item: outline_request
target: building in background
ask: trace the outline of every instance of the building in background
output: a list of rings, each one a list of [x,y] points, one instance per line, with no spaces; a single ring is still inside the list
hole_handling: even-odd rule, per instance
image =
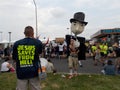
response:
[[[58,43],[64,43],[64,39],[65,41],[64,37],[57,37],[56,39],[55,37],[55,42]]]
[[[97,32],[91,36],[91,40],[94,40],[95,41],[109,43],[107,44],[112,45],[117,42],[117,44],[118,42],[120,47],[120,28],[113,28],[111,29],[102,29]]]

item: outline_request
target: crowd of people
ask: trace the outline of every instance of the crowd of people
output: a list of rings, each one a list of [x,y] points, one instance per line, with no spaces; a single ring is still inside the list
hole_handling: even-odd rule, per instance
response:
[[[107,43],[99,43],[97,42],[93,44],[87,44],[85,45],[86,49],[85,52],[86,50],[86,57],[92,57],[94,62],[93,65],[96,66],[97,66],[99,62],[102,66],[105,66],[110,59],[112,58],[116,58],[115,61],[114,60],[112,64],[116,65],[115,66],[115,71],[116,69],[118,73],[119,72],[120,62],[120,48],[118,44],[119,43],[114,43],[114,44],[110,46],[109,47]],[[64,56],[67,57],[67,49],[65,45],[64,44],[61,50],[62,51],[59,51],[59,47],[60,49],[61,47],[60,48],[58,44],[57,46],[53,47],[55,46],[50,47],[52,46],[47,46],[48,49],[49,47],[49,56],[53,58],[56,57]],[[79,63],[80,65],[82,64],[80,63]],[[47,53],[47,48],[46,51]]]
[[[116,42],[113,46],[109,47],[106,43],[100,43],[102,44],[98,43],[96,43],[91,45],[89,44],[86,45],[86,51],[85,49],[86,53],[86,57],[93,57],[94,64],[96,67],[99,62],[104,65],[107,61],[105,60],[108,60],[110,58],[116,58],[120,57],[119,52],[119,46]],[[45,51],[42,53],[44,53],[43,57],[46,58],[56,58],[60,59],[63,58],[67,58],[67,45],[62,43],[57,43],[56,46],[54,46],[50,43],[46,45],[43,51]],[[7,46],[7,47],[3,49],[4,48],[0,48],[0,58],[6,59],[7,57],[12,55],[12,53],[13,45],[9,46],[11,47]],[[118,64],[118,61],[117,62]]]
[[[108,46],[108,44],[106,43],[94,43],[93,45],[87,46],[89,47],[87,51],[87,55],[90,56],[92,56],[94,63],[95,66],[97,66],[99,62],[100,63],[103,65],[104,69],[103,70],[107,72],[111,72],[110,71],[110,69],[112,73],[114,69],[114,74],[117,74],[115,73],[120,74],[120,68],[119,70],[120,66],[120,48],[118,43],[113,44],[112,46]],[[111,58],[115,58],[114,62],[113,60],[112,62]],[[107,69],[106,67],[107,65]],[[107,74],[109,73],[105,73]]]
[[[83,66],[81,62],[81,60],[85,60],[87,56],[88,57],[92,57],[94,62],[93,66],[94,65],[97,66],[99,62],[100,62],[103,67],[102,73],[106,75],[111,75],[120,74],[120,48],[118,44],[117,43],[113,46],[110,47],[106,44],[108,43],[99,43],[95,42],[94,44],[86,44],[82,42],[81,42],[77,39],[77,35],[83,32],[84,31],[84,27],[89,23],[84,21],[85,17],[85,14],[82,12],[78,12],[76,13],[75,13],[73,18],[70,19],[71,27],[71,32],[74,33],[75,37],[76,38],[70,38],[69,45],[67,41],[58,43],[56,43],[56,45],[51,44],[53,43],[47,43],[43,44],[40,39],[39,41],[38,39],[34,37],[34,30],[32,26],[26,26],[24,30],[24,33],[25,37],[15,42],[14,45],[9,46],[4,49],[0,48],[0,59],[4,59],[4,61],[1,65],[1,72],[15,72],[16,74],[17,79],[16,90],[27,90],[28,86],[31,90],[41,90],[40,85],[40,80],[39,78],[41,74],[41,78],[44,77],[43,74],[45,71],[49,72],[56,73],[57,70],[55,69],[54,65],[51,61],[52,58],[58,58],[60,61],[62,58],[66,58],[68,62],[69,73],[68,78],[70,79],[77,76],[78,74],[78,66],[82,67]],[[114,57],[116,58],[115,63],[109,58]],[[12,60],[13,60],[13,64],[15,66],[12,66],[12,64],[7,61]],[[45,59],[44,65],[45,63],[45,66],[43,65],[42,64]]]
[[[78,46],[77,49],[74,45],[74,41],[76,40],[71,39],[70,42],[69,49],[68,51],[67,49],[67,44],[63,43],[58,43],[54,46],[50,43],[45,45],[40,41],[34,38],[34,31],[32,27],[31,26],[27,26],[25,29],[24,34],[25,34],[25,38],[15,42],[14,45],[9,46],[4,49],[0,48],[0,59],[4,59],[4,61],[1,65],[1,72],[15,72],[15,68],[16,69],[17,79],[17,86],[18,90],[22,88],[22,90],[23,90],[27,87],[26,86],[22,84],[24,84],[28,83],[28,79],[31,83],[30,84],[32,85],[31,88],[38,88],[38,89],[35,90],[39,90],[38,84],[40,83],[31,84],[34,82],[39,82],[37,79],[38,74],[37,67],[38,69],[38,64],[37,66],[40,57],[39,55],[44,58],[48,61],[47,71],[50,72],[56,73],[56,70],[53,64],[50,59],[51,58],[55,58],[55,57],[59,59],[66,58],[68,59],[68,63],[69,71],[70,73],[69,78],[72,78],[74,73],[74,76],[77,76],[78,72],[77,71],[79,64],[82,65],[78,60],[78,54],[80,50]],[[112,46],[110,47],[106,44],[108,43],[97,43],[97,42],[93,44],[89,44],[85,45],[85,57],[92,57],[94,62],[94,65],[97,66],[100,62],[103,67],[102,73],[104,74],[111,75],[115,75],[117,71],[117,74],[120,74],[120,48],[118,44],[116,43]],[[13,67],[11,63],[7,62],[12,59],[13,59],[15,63],[15,67]],[[113,57],[117,59],[115,61],[113,64],[112,60],[109,59]],[[67,56],[69,50],[70,54],[68,57],[68,55]],[[24,79],[26,80],[23,80]]]
[[[108,46],[107,43],[95,43],[93,44],[87,44],[85,45],[86,49],[85,52],[86,50],[86,57],[92,57],[94,62],[93,66],[94,65],[97,66],[99,62],[100,63],[103,65],[103,66],[107,64],[108,60],[111,58],[116,58],[116,59],[113,64],[114,64],[116,68],[118,73],[120,73],[120,57],[119,59],[120,55],[120,52],[119,45],[116,43],[111,46]],[[45,45],[43,49],[43,53],[45,53],[41,56],[48,59],[51,58],[56,58],[60,59],[64,58],[68,58],[67,55],[67,44],[63,43],[55,43],[57,44],[53,46],[52,43],[48,43],[50,44]],[[13,45],[10,45],[10,48],[8,45],[7,47],[3,49],[4,48],[0,48],[0,58],[4,59],[6,63],[7,61],[9,64],[9,58],[8,60],[9,55],[11,58],[13,50]],[[82,64],[79,59],[77,60],[79,60],[78,63],[82,68]],[[11,62],[10,64],[12,65]],[[2,69],[1,71],[3,72]]]

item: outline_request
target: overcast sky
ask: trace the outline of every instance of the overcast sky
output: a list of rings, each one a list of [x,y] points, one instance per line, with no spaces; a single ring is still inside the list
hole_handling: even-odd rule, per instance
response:
[[[86,37],[86,39],[89,39],[91,35],[100,30],[100,29],[113,28],[120,28],[120,0],[75,0],[35,0],[37,5],[38,19],[38,35],[40,35],[40,39],[43,39],[44,37],[48,38],[53,39],[56,37],[65,37],[65,35],[70,33],[70,29],[66,29],[69,28],[70,28],[70,19],[73,18],[74,13],[79,12],[84,12],[85,14],[85,21],[89,23],[88,24],[85,28],[84,32],[79,35],[79,36]],[[34,0],[0,0],[0,33],[0,40],[9,40],[9,36],[8,32],[12,32],[11,35],[12,35],[11,39],[13,40],[17,40],[23,38],[24,36],[24,34],[23,34],[25,26],[30,25],[35,29],[36,22],[35,19],[35,7],[33,1]]]

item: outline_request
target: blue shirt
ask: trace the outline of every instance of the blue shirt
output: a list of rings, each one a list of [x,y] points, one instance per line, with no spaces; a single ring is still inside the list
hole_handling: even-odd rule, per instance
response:
[[[42,42],[39,40],[32,38],[25,38],[23,39],[22,39],[18,41],[15,42],[13,48],[13,58],[16,62],[16,70],[17,78],[20,79],[27,79],[35,77],[39,76],[38,75],[38,68],[39,54],[43,53],[42,52]]]
[[[106,65],[104,68],[106,76],[107,75],[115,75],[115,66],[113,65]]]

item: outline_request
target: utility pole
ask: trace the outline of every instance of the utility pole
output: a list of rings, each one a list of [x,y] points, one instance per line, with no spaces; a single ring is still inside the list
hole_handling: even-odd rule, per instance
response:
[[[38,35],[38,30],[37,17],[37,6],[35,0],[33,0],[35,7],[35,12],[36,24],[36,39]]]
[[[11,33],[13,32],[8,32],[9,34],[9,46],[11,43]]]
[[[2,33],[4,32],[0,31],[1,37],[1,43],[2,41]]]

